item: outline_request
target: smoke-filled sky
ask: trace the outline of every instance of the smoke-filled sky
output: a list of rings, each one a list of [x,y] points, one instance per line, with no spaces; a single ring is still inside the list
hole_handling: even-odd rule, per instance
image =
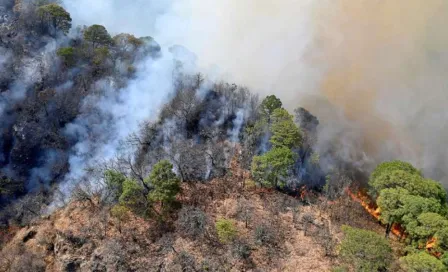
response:
[[[75,24],[104,24],[112,33],[127,32],[141,36],[150,35],[163,45],[183,44],[197,55],[199,64],[207,71],[248,86],[262,94],[273,93],[280,97],[289,109],[304,105],[326,125],[320,136],[324,144],[330,137],[339,137],[349,160],[353,148],[364,150],[367,156],[377,161],[394,158],[404,158],[423,168],[428,175],[437,178],[443,178],[448,167],[448,153],[445,149],[448,138],[447,82],[448,76],[448,2],[444,0],[276,0],[151,0],[64,0],[64,4],[72,15]]]

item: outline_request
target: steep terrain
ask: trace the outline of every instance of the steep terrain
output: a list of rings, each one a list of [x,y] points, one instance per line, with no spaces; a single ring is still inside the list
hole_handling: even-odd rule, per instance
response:
[[[183,208],[170,221],[162,225],[152,220],[145,220],[130,213],[122,223],[110,214],[110,208],[94,201],[73,201],[66,207],[19,230],[14,237],[2,249],[0,271],[42,271],[329,271],[339,263],[336,257],[336,246],[342,237],[340,227],[342,223],[383,231],[364,211],[359,204],[351,201],[342,203],[346,198],[331,202],[323,198],[317,199],[313,196],[308,196],[303,200],[285,195],[272,190],[262,189],[250,186],[247,174],[235,167],[229,177],[215,180],[207,184],[184,184],[182,193],[178,197]],[[238,234],[235,241],[228,243],[221,243],[217,237],[214,225],[219,218],[226,218],[234,220]],[[193,216],[196,211],[205,216],[203,229],[196,225]]]
[[[127,33],[110,33],[103,25],[72,26],[72,17],[59,0],[0,0],[0,271],[314,271],[351,272],[418,271],[445,272],[448,266],[448,200],[446,188],[426,168],[422,170],[406,161],[394,160],[393,152],[379,160],[375,154],[383,149],[374,144],[383,137],[364,128],[371,120],[359,127],[357,122],[321,120],[299,104],[292,113],[275,94],[260,98],[255,91],[200,72],[196,65],[196,55],[180,45],[160,46],[152,37],[137,37]],[[329,102],[322,109],[337,119],[345,114]],[[344,86],[330,79],[329,85]]]

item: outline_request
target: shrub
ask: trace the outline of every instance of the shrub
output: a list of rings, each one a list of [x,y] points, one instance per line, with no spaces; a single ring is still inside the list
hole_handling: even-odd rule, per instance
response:
[[[193,238],[202,235],[205,231],[207,223],[207,217],[203,211],[195,207],[187,206],[188,207],[183,207],[179,213],[179,217],[177,222],[178,228],[182,233]]]
[[[232,244],[232,252],[233,256],[239,259],[245,259],[245,260],[249,258],[251,254],[251,249],[247,243],[243,241],[234,241]]]
[[[115,205],[111,210],[111,215],[114,217],[118,220],[118,227],[120,234],[122,230],[121,227],[122,222],[129,220],[129,213],[128,215],[129,210],[124,206],[120,205]]]
[[[180,271],[186,272],[190,272],[197,271],[195,267],[196,267],[196,261],[194,257],[192,255],[185,251],[183,251],[176,255],[176,256],[173,261],[173,263],[174,265],[179,267],[180,269]]]
[[[335,266],[337,267],[333,267],[331,270],[331,272],[348,272],[349,270],[344,266]]]
[[[254,235],[255,241],[256,244],[263,245],[268,245],[273,243],[274,241],[274,236],[271,229],[265,225],[263,224],[261,225],[256,227]]]
[[[219,240],[223,243],[227,243],[233,240],[237,235],[237,231],[235,226],[232,220],[226,219],[218,219],[215,225]]]

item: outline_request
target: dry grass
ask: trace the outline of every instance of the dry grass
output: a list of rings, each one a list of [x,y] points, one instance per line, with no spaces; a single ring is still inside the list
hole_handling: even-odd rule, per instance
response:
[[[244,181],[248,179],[248,173],[238,168],[238,164],[232,163],[232,176],[214,180],[207,184],[183,184],[182,193],[178,199],[183,205],[196,207],[204,213],[208,221],[204,234],[199,237],[187,237],[175,230],[175,215],[163,225],[153,220],[143,219],[130,214],[128,221],[122,222],[120,234],[117,220],[109,215],[109,207],[102,207],[88,203],[74,202],[30,227],[18,230],[13,239],[0,251],[0,271],[11,271],[12,267],[24,254],[35,261],[34,265],[38,268],[43,263],[47,271],[62,271],[68,268],[73,268],[77,271],[89,271],[100,268],[109,271],[157,271],[161,269],[168,271],[202,271],[203,266],[215,271],[330,271],[338,262],[335,249],[329,245],[336,245],[341,239],[340,225],[345,224],[383,232],[383,230],[358,204],[345,197],[340,200],[331,202],[317,201],[312,205],[304,205],[299,200],[272,190],[260,189],[252,186],[243,188]],[[214,228],[214,223],[219,218],[228,218],[234,221],[238,230],[237,242],[225,244],[219,243]],[[257,242],[256,231],[259,226],[264,227],[269,239],[262,243]],[[250,249],[250,256],[236,254],[243,249]],[[393,245],[398,252],[400,248],[398,243]]]

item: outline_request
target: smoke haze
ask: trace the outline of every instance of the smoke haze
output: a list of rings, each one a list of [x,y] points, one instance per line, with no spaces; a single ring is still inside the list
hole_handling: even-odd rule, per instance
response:
[[[357,163],[362,167],[378,161],[395,158],[406,159],[422,168],[428,176],[447,181],[445,173],[448,163],[448,153],[444,150],[448,138],[446,80],[448,76],[448,31],[447,27],[448,2],[441,0],[396,0],[392,1],[366,0],[353,1],[349,0],[281,0],[277,1],[259,0],[193,0],[151,1],[65,0],[64,4],[72,15],[75,24],[104,24],[112,33],[125,32],[154,36],[162,45],[181,44],[197,54],[198,62],[206,71],[247,86],[263,95],[273,93],[280,97],[289,110],[299,106],[307,108],[323,122],[319,143],[323,149],[337,136],[342,156]]]

